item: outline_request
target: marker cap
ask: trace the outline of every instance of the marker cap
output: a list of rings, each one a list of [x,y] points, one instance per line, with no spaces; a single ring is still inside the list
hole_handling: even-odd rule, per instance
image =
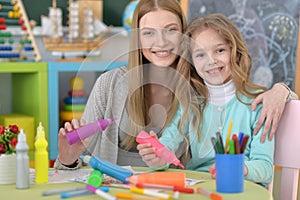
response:
[[[102,182],[102,176],[103,176],[102,172],[101,172],[98,170],[94,169],[91,173],[89,177],[88,178],[87,182],[88,184],[93,186],[97,188],[101,186]]]

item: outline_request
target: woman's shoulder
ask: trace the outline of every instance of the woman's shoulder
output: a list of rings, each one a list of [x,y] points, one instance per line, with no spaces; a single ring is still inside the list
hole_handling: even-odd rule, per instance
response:
[[[127,66],[124,66],[111,70],[108,71],[103,73],[98,77],[97,82],[99,84],[107,82],[107,83],[111,84],[112,82],[116,82],[126,75],[126,74],[128,70]]]
[[[126,66],[121,66],[123,67],[119,67],[115,69],[107,71],[100,75],[100,77],[111,77],[118,76],[122,76],[126,74],[128,70],[128,67]]]

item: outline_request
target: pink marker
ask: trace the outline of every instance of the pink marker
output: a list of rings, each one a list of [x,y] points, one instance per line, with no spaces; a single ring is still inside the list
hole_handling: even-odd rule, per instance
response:
[[[179,166],[184,169],[184,167],[177,158],[174,152],[167,149],[163,144],[159,142],[155,136],[151,136],[151,135],[144,131],[141,131],[136,138],[136,141],[140,144],[150,143],[152,146],[156,148],[155,154],[165,160],[166,162],[174,164],[175,166]]]
[[[86,125],[72,131],[66,134],[66,137],[70,145],[74,144],[92,135],[97,133],[98,131],[102,131],[106,129],[108,125],[112,123],[116,119],[100,119],[93,123],[90,123]]]

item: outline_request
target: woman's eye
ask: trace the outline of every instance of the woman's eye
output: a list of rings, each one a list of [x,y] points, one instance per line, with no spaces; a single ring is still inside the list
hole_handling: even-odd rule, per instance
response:
[[[175,28],[168,28],[167,27],[166,32],[171,33],[177,31],[177,29]]]
[[[143,30],[142,35],[146,36],[150,36],[153,35],[153,31],[144,31]]]

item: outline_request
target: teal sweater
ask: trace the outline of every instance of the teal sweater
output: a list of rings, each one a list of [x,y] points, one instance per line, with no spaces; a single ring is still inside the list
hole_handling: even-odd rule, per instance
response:
[[[245,179],[265,185],[269,184],[272,180],[273,172],[273,163],[274,139],[270,142],[267,138],[264,143],[259,142],[263,129],[261,128],[258,135],[254,136],[253,133],[257,120],[258,121],[262,106],[260,104],[255,111],[251,111],[251,106],[243,104],[234,96],[228,103],[223,106],[218,106],[208,103],[204,112],[204,120],[201,129],[201,138],[199,143],[198,138],[191,124],[184,128],[184,132],[189,138],[192,158],[185,167],[190,170],[207,171],[211,165],[215,162],[215,152],[211,142],[211,137],[216,136],[216,132],[220,131],[223,139],[223,143],[225,144],[230,120],[233,120],[232,134],[239,134],[240,131],[250,136],[247,146],[244,153],[245,155],[245,164],[248,169],[248,173]],[[179,144],[183,139],[178,130],[178,123],[177,123],[181,116],[182,109],[179,108],[174,118],[164,132],[162,136],[159,140],[166,145],[168,149],[175,151],[178,147]],[[244,96],[240,96],[243,102],[252,102],[253,99],[248,98]]]

